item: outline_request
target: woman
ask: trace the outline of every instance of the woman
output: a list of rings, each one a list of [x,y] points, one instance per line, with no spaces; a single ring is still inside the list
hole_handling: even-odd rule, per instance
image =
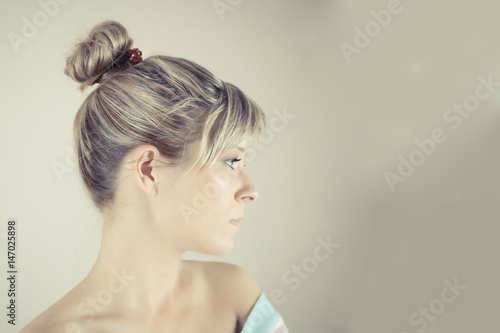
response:
[[[132,41],[123,25],[114,21],[106,21],[95,26],[85,40],[77,44],[67,60],[65,73],[81,84],[81,90],[98,82],[98,87],[89,94],[75,117],[74,130],[80,172],[93,202],[104,215],[102,244],[97,261],[87,276],[72,290],[23,329],[22,333],[45,332],[288,332],[279,314],[273,308],[252,277],[242,268],[232,264],[181,260],[184,251],[223,255],[232,250],[234,237],[244,216],[244,205],[257,199],[259,193],[243,167],[247,138],[261,134],[266,125],[265,116],[259,107],[236,87],[219,79],[203,67],[185,59],[159,55],[143,59],[139,49],[131,49]]]

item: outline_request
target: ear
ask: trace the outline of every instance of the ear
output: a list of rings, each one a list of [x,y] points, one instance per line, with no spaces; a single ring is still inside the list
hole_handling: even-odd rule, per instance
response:
[[[158,171],[159,163],[156,161],[160,158],[160,154],[156,147],[149,145],[144,145],[137,148],[137,149],[134,155],[134,161],[136,161],[135,168],[135,172],[138,181],[142,189],[147,193],[151,193],[156,195],[158,193],[159,177],[158,179],[159,172]]]

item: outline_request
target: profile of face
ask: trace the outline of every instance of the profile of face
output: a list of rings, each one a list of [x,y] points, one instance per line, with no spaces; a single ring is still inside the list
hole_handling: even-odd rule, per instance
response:
[[[167,245],[180,252],[189,251],[213,255],[222,255],[232,251],[234,238],[240,228],[239,223],[232,221],[244,218],[244,205],[257,199],[258,191],[244,168],[246,144],[246,139],[236,147],[229,149],[212,163],[196,173],[192,174],[186,174],[186,164],[182,164],[177,167],[165,167],[153,160],[163,158],[154,155],[151,151],[143,150],[138,151],[137,175],[136,179],[146,198],[146,204],[150,222],[148,224],[152,236],[159,246]]]

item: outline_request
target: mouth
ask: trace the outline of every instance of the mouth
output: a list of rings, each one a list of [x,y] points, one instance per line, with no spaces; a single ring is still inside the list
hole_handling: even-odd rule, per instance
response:
[[[243,217],[238,218],[232,219],[228,222],[230,223],[234,226],[238,228],[240,228],[240,223],[243,219]]]

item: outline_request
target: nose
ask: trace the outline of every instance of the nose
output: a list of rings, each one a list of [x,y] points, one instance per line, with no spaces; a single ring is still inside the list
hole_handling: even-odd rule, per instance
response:
[[[235,199],[240,202],[250,202],[255,201],[258,197],[259,195],[258,190],[254,184],[251,180],[249,176],[245,173],[245,178],[240,189],[236,192]]]

